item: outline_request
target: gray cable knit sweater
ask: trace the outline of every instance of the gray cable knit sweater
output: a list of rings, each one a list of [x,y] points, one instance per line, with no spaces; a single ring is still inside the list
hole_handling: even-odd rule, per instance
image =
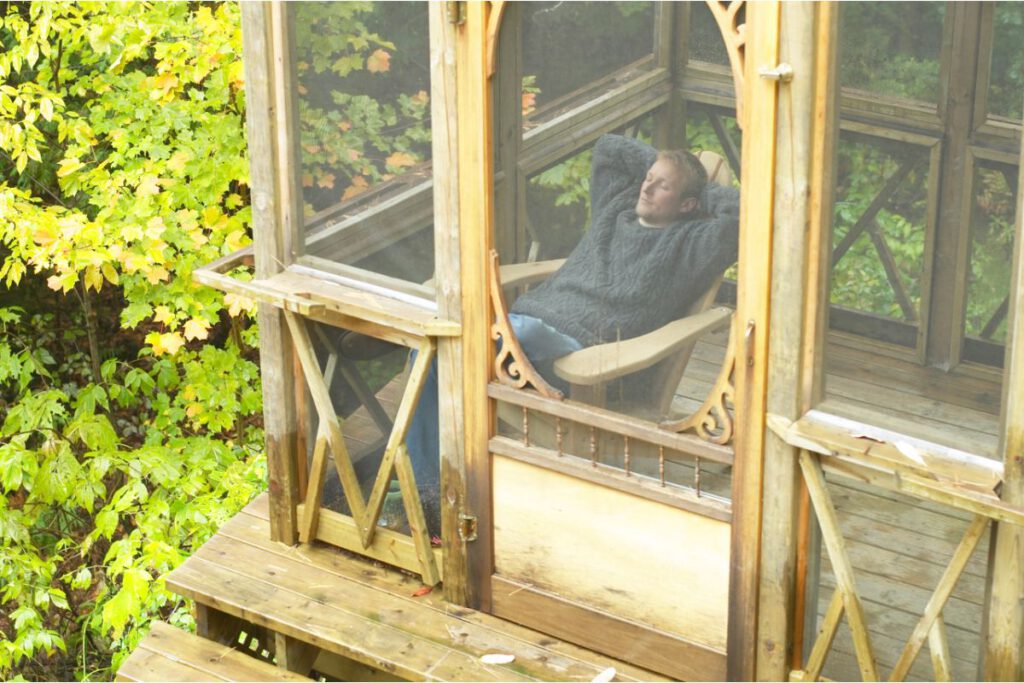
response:
[[[642,227],[634,209],[644,177],[656,158],[656,151],[646,143],[616,135],[606,135],[599,139],[593,151],[590,186],[592,225],[561,268],[546,281],[517,299],[511,312],[537,317],[586,346],[642,335],[684,315],[693,303],[737,257],[739,194],[736,189],[709,183],[700,197],[700,210],[665,228]]]

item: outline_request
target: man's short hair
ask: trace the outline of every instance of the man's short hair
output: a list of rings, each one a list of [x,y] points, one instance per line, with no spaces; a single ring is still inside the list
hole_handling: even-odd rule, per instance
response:
[[[682,198],[699,197],[708,180],[707,171],[697,156],[686,150],[671,149],[658,151],[657,159],[669,161],[686,179]]]

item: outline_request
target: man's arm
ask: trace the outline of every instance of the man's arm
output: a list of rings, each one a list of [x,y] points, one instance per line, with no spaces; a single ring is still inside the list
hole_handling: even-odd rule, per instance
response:
[[[690,237],[688,247],[682,255],[683,263],[678,264],[684,273],[687,269],[696,275],[698,288],[709,284],[736,261],[738,252],[739,192],[736,188],[724,186],[709,182],[702,192],[700,199],[701,210],[708,216],[693,233]]]
[[[657,153],[651,146],[638,140],[617,135],[606,134],[597,141],[593,150],[590,185],[591,215],[595,217],[599,215],[612,199],[627,191],[635,200],[646,173],[656,159]]]

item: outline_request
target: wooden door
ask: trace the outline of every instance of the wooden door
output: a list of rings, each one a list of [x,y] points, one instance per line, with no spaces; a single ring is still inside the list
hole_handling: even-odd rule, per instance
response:
[[[612,77],[610,90],[582,103],[563,96],[561,114],[550,121],[535,117],[515,144],[503,143],[507,120],[486,114],[509,93],[492,92],[510,82],[517,102],[512,129],[523,128],[517,90],[522,78],[521,64],[509,69],[498,41],[501,3],[467,6],[459,42],[460,224],[502,224],[489,231],[461,231],[466,452],[471,517],[479,522],[470,560],[480,582],[478,605],[499,615],[678,679],[725,679],[729,674],[726,655],[752,648],[751,625],[757,616],[747,601],[756,582],[759,521],[760,431],[763,427],[764,342],[757,333],[767,323],[767,249],[772,217],[771,170],[774,160],[776,83],[768,80],[745,89],[738,80],[736,102],[757,115],[757,140],[744,139],[744,155],[760,173],[743,180],[742,220],[739,274],[751,289],[738,288],[735,328],[709,340],[702,351],[703,377],[680,393],[680,402],[707,415],[712,425],[700,436],[668,430],[664,424],[610,408],[556,396],[517,351],[506,319],[497,264],[486,256],[495,244],[506,255],[529,260],[536,256],[538,231],[519,196],[537,164],[568,158],[591,145],[603,130],[645,130],[644,116],[654,111],[658,136],[670,135],[665,113],[679,113],[682,104],[671,86],[678,61],[673,46],[671,7],[656,8],[659,40],[652,65]],[[767,4],[746,10],[748,51],[774,66],[778,50],[778,7]],[[738,8],[712,3],[731,46],[740,61],[745,43],[737,24]],[[735,418],[740,431],[732,444],[713,443],[732,428],[714,420]],[[482,338],[501,339],[506,363],[494,363],[494,345],[478,343]],[[733,460],[734,447],[756,455],[747,463]],[[735,357],[743,358],[741,375],[734,372]],[[493,121],[494,128],[480,131],[480,121]],[[745,72],[738,60],[733,73]]]

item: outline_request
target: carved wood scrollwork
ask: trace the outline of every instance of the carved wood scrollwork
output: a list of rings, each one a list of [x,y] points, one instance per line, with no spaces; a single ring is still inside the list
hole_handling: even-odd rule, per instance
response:
[[[734,419],[728,408],[734,403],[735,387],[734,383],[735,363],[735,335],[731,335],[720,372],[708,396],[698,410],[693,414],[680,420],[661,422],[659,426],[669,431],[682,432],[692,429],[699,437],[713,443],[724,445],[732,439],[734,431]]]
[[[490,293],[495,315],[495,320],[491,327],[491,338],[501,344],[494,363],[496,377],[500,383],[517,388],[531,386],[542,395],[549,398],[561,399],[564,395],[541,377],[527,357],[511,328],[508,318],[508,310],[505,302],[500,279],[499,257],[495,249],[490,251]]]
[[[745,24],[738,23],[741,10],[745,5],[745,0],[734,0],[730,2],[718,0],[707,0],[707,4],[719,27],[728,54],[734,80],[736,103],[736,122],[742,130],[744,121],[743,110],[743,101],[745,62]]]

